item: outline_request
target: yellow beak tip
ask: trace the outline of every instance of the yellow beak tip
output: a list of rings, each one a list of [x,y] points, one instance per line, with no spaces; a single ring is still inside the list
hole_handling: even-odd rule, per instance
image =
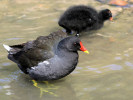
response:
[[[85,50],[87,51],[83,51],[88,54],[89,54],[89,51]]]

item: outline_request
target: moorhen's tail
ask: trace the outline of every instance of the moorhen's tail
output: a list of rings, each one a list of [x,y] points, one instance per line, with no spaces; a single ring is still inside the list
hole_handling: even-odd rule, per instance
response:
[[[28,74],[27,71],[27,66],[25,65],[25,61],[23,64],[26,66],[21,66],[20,62],[19,64],[19,59],[17,58],[21,55],[21,51],[25,45],[25,42],[24,44],[16,45],[9,46],[4,44],[3,45],[6,50],[7,50],[8,54],[8,59],[9,59],[14,62],[17,63],[18,67],[26,74]]]
[[[3,44],[3,46],[7,51],[9,54],[8,53],[8,58],[14,62],[17,63],[17,62],[14,57],[15,53],[16,54],[23,48],[24,44],[16,45],[10,46]]]

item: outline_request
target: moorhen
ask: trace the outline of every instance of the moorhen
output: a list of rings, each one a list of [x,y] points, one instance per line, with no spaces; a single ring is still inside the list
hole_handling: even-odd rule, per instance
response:
[[[9,59],[10,59],[18,64],[19,68],[25,73],[32,77],[33,79],[41,81],[52,80],[54,80],[62,78],[66,76],[72,72],[75,68],[78,62],[78,58],[79,56],[77,51],[80,50],[85,52],[88,53],[88,52],[84,47],[82,43],[78,37],[76,36],[70,36],[72,37],[67,37],[63,39],[54,47],[54,44],[53,47],[53,53],[52,53],[51,52],[49,57],[49,54],[44,52],[47,47],[48,44],[49,46],[49,42],[46,46],[46,48],[43,45],[41,49],[36,47],[36,45],[34,49],[34,44],[33,44],[36,40],[22,45],[14,46],[3,45],[8,52],[9,54]],[[44,60],[40,62],[35,66],[32,66],[32,63],[35,61],[33,60],[37,60],[42,59],[38,57],[41,55]],[[43,58],[46,54],[48,57]],[[44,42],[43,40],[39,42]],[[52,52],[51,49],[50,47],[50,51]],[[27,49],[28,47],[29,45],[29,49]],[[54,55],[52,56],[51,56],[51,54],[52,54]],[[40,50],[38,51],[37,49],[38,49]],[[38,58],[33,58],[36,57]],[[47,49],[46,51],[48,51]],[[29,64],[31,65],[28,65]]]
[[[83,5],[79,5],[77,6],[73,6],[67,9],[64,13],[60,18],[58,22],[58,23],[61,27],[65,28],[66,32],[70,34],[71,34],[72,31],[75,31],[77,34],[78,36],[80,32],[85,31],[95,30],[99,29],[103,26],[104,22],[105,21],[109,19],[112,20],[112,14],[110,10],[108,9],[101,10],[99,13],[93,8],[88,6]]]

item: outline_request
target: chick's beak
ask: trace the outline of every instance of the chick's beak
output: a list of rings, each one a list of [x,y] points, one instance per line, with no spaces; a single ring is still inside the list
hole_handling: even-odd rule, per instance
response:
[[[108,20],[113,21],[113,17],[109,17],[111,18]]]
[[[81,46],[80,50],[88,54],[89,54],[89,52],[83,45],[81,41],[80,42],[80,46]]]

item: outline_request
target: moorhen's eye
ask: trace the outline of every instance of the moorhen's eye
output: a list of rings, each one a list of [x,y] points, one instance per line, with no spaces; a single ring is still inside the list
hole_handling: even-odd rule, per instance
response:
[[[75,46],[80,46],[80,44],[78,43],[74,43]]]

